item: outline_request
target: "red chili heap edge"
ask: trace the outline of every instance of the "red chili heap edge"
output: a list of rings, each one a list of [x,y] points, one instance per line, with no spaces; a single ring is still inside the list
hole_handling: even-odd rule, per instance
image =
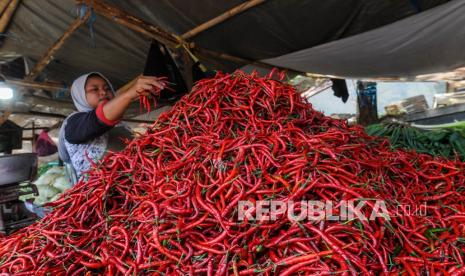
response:
[[[54,211],[37,223],[1,240],[0,251],[1,271],[18,275],[35,274],[84,274],[88,272],[103,274],[139,274],[158,273],[167,275],[280,274],[365,274],[458,275],[465,272],[465,190],[464,163],[435,158],[427,155],[391,149],[388,142],[370,137],[359,126],[349,127],[342,121],[326,117],[304,102],[292,87],[271,78],[237,72],[231,75],[218,73],[215,78],[202,80],[168,112],[163,114],[144,135],[130,142],[123,152],[109,154],[90,171],[88,177],[52,204]],[[238,200],[258,201],[268,199],[287,201],[315,200],[332,201],[375,199],[385,201],[390,219],[334,221],[326,220],[292,222],[285,213],[273,221],[238,221]],[[426,215],[410,215],[403,206],[424,206]],[[369,207],[360,211],[370,218]],[[333,215],[339,214],[335,205]]]

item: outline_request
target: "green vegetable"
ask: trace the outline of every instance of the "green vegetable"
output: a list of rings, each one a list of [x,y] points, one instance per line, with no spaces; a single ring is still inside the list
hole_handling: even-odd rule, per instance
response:
[[[384,123],[371,125],[366,128],[366,132],[370,135],[384,137],[388,138],[393,148],[402,148],[414,150],[420,153],[424,153],[436,156],[440,156],[451,159],[458,158],[465,162],[465,122],[457,122],[459,123],[446,124],[434,126],[428,126],[410,125],[403,123]]]

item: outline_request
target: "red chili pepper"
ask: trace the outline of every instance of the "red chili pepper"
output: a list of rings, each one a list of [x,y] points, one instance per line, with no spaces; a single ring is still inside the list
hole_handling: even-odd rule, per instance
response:
[[[143,107],[145,109],[148,111],[146,112],[150,112],[151,108],[151,105],[149,97],[141,94],[139,96],[139,101],[141,112]],[[161,89],[158,87],[153,87],[153,90],[149,92],[153,95],[154,106],[156,106],[157,102],[155,97],[160,95]],[[167,81],[167,78],[165,77],[162,77],[158,78],[158,82],[159,82],[166,85]],[[173,91],[174,90],[168,87],[164,89]]]
[[[465,255],[461,246],[465,236],[465,218],[464,163],[435,159],[426,155],[391,149],[389,143],[367,136],[360,126],[349,127],[345,122],[326,117],[304,102],[292,87],[275,79],[261,78],[256,74],[237,72],[231,75],[219,73],[215,78],[202,80],[168,112],[161,115],[146,133],[131,141],[122,152],[108,154],[93,165],[86,180],[82,180],[57,201],[48,205],[55,210],[36,224],[0,240],[0,272],[12,274],[128,274],[243,274],[357,274],[453,274],[462,273]],[[389,219],[366,220],[295,222],[275,210],[270,212],[278,218],[273,221],[247,219],[238,221],[238,205],[240,200],[246,200],[254,206],[261,200],[296,201],[296,211],[302,210],[301,200],[333,201],[333,215],[341,215],[342,200],[366,200],[366,209],[349,209],[369,217],[369,210],[375,207],[374,200],[385,201]],[[423,214],[409,214],[409,207],[426,203]],[[141,108],[151,109],[150,97],[139,97]]]

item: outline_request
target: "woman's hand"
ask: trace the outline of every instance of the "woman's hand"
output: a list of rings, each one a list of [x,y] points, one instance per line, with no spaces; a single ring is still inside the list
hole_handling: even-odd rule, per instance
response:
[[[120,93],[114,98],[106,103],[103,107],[103,112],[106,119],[112,121],[121,119],[124,113],[134,99],[136,99],[141,95],[148,95],[156,89],[165,89],[165,84],[158,81],[157,77],[145,76],[139,76],[134,82],[126,91]]]
[[[134,84],[130,87],[128,89],[126,93],[133,99],[135,99],[139,97],[139,95],[149,95],[153,91],[156,89],[161,89],[161,90],[165,88],[165,84],[161,82],[158,81],[158,78],[150,76],[141,76],[136,79],[136,80]]]

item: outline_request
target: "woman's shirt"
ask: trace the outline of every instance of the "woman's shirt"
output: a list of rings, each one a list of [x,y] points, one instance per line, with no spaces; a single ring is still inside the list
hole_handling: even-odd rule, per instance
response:
[[[105,152],[108,146],[108,131],[114,127],[119,121],[111,121],[105,118],[103,111],[103,104],[98,105],[97,109],[87,112],[79,112],[72,115],[66,120],[65,131],[65,145],[78,179],[82,176],[83,173],[91,168],[91,164],[101,158]]]

